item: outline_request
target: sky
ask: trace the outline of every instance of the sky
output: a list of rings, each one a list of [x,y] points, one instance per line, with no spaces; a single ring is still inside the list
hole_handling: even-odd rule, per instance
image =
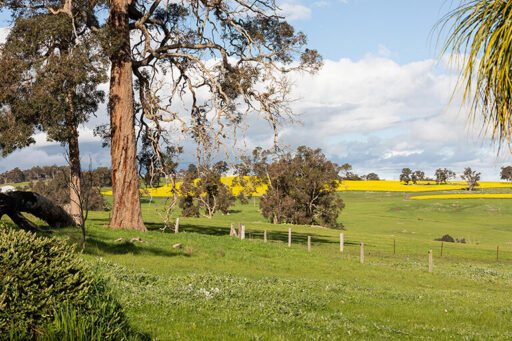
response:
[[[450,0],[280,0],[281,12],[293,26],[308,35],[308,46],[318,50],[324,59],[324,67],[315,75],[293,75],[294,86],[292,96],[297,99],[291,106],[302,123],[281,127],[279,141],[294,148],[302,144],[322,149],[330,159],[340,164],[351,163],[356,174],[374,172],[387,179],[398,179],[402,167],[425,171],[427,176],[433,176],[436,168],[450,168],[460,175],[467,166],[482,173],[482,180],[498,180],[501,167],[512,163],[509,151],[498,154],[496,146],[478,130],[470,125],[457,97],[449,104],[457,74],[447,66],[446,59],[440,58],[436,35],[431,32],[435,23],[457,3]],[[59,144],[48,142],[43,134],[37,134],[37,144],[0,159],[0,172],[16,167],[29,168],[35,165],[64,164],[64,149]],[[80,146],[84,168],[110,165],[109,150],[101,148],[101,142],[91,133],[95,125],[108,122],[105,106],[102,106],[94,119],[81,128]],[[273,135],[264,123],[255,121],[251,125],[243,145],[247,148],[259,145],[267,146]],[[9,26],[5,12],[0,18],[0,26]],[[182,161],[186,163],[193,159],[186,155]]]

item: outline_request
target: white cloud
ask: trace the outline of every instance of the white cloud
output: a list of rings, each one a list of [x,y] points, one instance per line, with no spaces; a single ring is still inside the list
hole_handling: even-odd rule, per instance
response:
[[[388,178],[398,178],[401,168],[423,169],[430,177],[436,168],[447,167],[460,173],[467,165],[482,172],[485,179],[497,179],[500,166],[511,158],[498,157],[489,140],[479,134],[478,129],[469,129],[463,112],[458,109],[459,99],[455,99],[451,106],[447,106],[453,90],[454,78],[447,72],[441,72],[435,60],[427,60],[401,65],[386,57],[368,55],[360,60],[342,59],[338,61],[327,60],[322,70],[317,75],[296,75],[294,80],[296,85],[294,96],[301,99],[292,105],[304,124],[283,128],[280,135],[281,142],[295,147],[301,144],[323,148],[330,158],[340,163],[348,162],[353,164],[355,170],[364,173],[374,171]]]
[[[291,97],[300,99],[292,104],[294,111],[299,114],[303,125],[282,126],[279,139],[293,148],[302,144],[322,148],[329,157],[339,163],[349,162],[354,166],[354,170],[361,173],[376,172],[387,179],[398,178],[401,168],[421,169],[431,176],[435,168],[446,167],[460,173],[466,165],[483,172],[483,179],[497,179],[500,167],[510,161],[510,157],[496,157],[496,152],[489,140],[479,135],[479,131],[468,129],[465,111],[458,111],[458,99],[448,108],[448,103],[455,83],[454,76],[447,72],[444,64],[439,64],[432,60],[426,60],[400,65],[392,60],[392,51],[382,48],[378,55],[369,54],[360,60],[341,59],[337,61],[326,60],[323,68],[316,75],[300,74],[291,75],[296,86]],[[0,172],[14,167],[27,168],[35,165],[64,164],[64,150],[59,144],[46,141],[46,135],[37,133],[35,146],[16,152],[0,161]],[[95,125],[108,121],[104,104],[95,119],[80,128],[80,139],[84,167],[88,167],[88,154],[93,159],[93,165],[109,165],[109,149],[101,149],[99,139],[93,135],[92,130]],[[250,150],[256,146],[270,147],[273,133],[266,122],[251,117],[245,140],[238,145],[239,149]],[[183,164],[194,160],[189,154],[183,160]]]
[[[289,3],[285,3],[281,5],[280,4],[281,13],[286,19],[290,21],[299,20],[305,20],[310,19],[311,15],[311,9],[305,6],[298,4]]]

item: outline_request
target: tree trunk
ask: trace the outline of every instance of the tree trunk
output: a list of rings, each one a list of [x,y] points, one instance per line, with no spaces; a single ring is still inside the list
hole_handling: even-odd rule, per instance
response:
[[[128,8],[129,0],[112,0],[110,7],[109,25],[124,41],[119,52],[110,57],[111,63],[110,92],[109,101],[111,122],[111,149],[112,171],[113,210],[110,224],[111,228],[122,228],[147,231],[142,219],[140,203],[139,183],[137,170],[136,147],[134,120],[134,98],[132,80],[132,68],[128,14]]]
[[[48,199],[36,193],[32,192],[15,191],[4,194],[0,193],[0,219],[5,213],[21,228],[27,230],[36,231],[40,230],[37,225],[24,217],[21,212],[29,213],[47,222],[52,227],[57,227],[76,226],[73,218],[65,210],[58,206]]]
[[[69,129],[68,142],[69,156],[70,176],[69,180],[70,200],[70,213],[76,224],[83,224],[82,218],[81,201],[82,196],[81,193],[81,169],[78,136],[77,124],[71,94],[68,97],[68,101],[69,109],[66,115],[66,125]]]

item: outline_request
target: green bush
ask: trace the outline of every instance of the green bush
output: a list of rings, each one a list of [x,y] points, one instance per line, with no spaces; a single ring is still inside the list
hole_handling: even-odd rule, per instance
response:
[[[6,334],[8,330],[17,333],[25,332],[29,335],[33,335],[41,324],[49,320],[53,314],[54,309],[62,302],[68,302],[76,306],[82,306],[86,304],[93,280],[92,272],[86,271],[82,261],[74,255],[72,246],[61,240],[39,237],[32,233],[8,228],[4,225],[0,229],[0,335]]]
[[[108,340],[127,339],[131,332],[125,316],[112,291],[105,282],[93,273],[74,252],[74,248],[65,241],[54,238],[39,237],[33,233],[8,228],[5,223],[0,222],[0,339],[85,340]]]

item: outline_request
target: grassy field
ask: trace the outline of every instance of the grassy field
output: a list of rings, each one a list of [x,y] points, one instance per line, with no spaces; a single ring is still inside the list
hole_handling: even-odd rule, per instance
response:
[[[339,253],[339,231],[317,227],[268,224],[258,212],[257,204],[236,205],[229,216],[217,215],[211,220],[204,218],[180,218],[180,234],[161,232],[162,223],[155,211],[162,208],[163,198],[143,199],[143,215],[150,232],[146,233],[109,229],[102,226],[108,222],[108,212],[91,212],[88,222],[87,250],[82,256],[107,277],[119,291],[119,298],[134,326],[157,340],[315,340],[356,338],[361,339],[511,339],[512,303],[512,201],[508,199],[471,199],[409,200],[420,193],[378,192],[342,192],[347,207],[339,218],[345,226],[345,252]],[[242,241],[228,236],[231,221],[245,223],[247,239]],[[467,244],[445,243],[440,257],[441,243],[433,240],[446,234],[465,239]],[[428,274],[427,253],[430,248],[434,254],[434,272]],[[359,264],[360,242],[365,242],[365,264]],[[511,189],[484,189],[482,193],[512,193]],[[58,235],[79,239],[79,233],[70,229]],[[119,238],[126,240],[139,236],[145,243],[114,242]],[[293,231],[293,246],[287,247],[287,232],[291,226]],[[312,236],[312,253],[307,252],[307,236]],[[268,230],[269,242],[265,244],[262,239],[264,229]],[[183,249],[172,249],[175,243],[183,243]],[[495,259],[499,245],[499,260]]]

